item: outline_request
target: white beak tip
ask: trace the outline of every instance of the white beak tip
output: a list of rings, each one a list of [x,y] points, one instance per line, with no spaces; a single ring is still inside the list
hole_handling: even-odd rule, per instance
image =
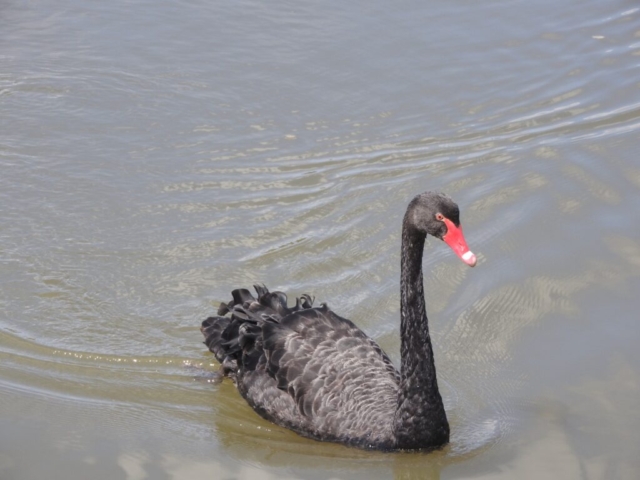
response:
[[[461,257],[461,258],[465,263],[471,267],[475,266],[477,262],[477,259],[475,255],[470,251],[466,251]]]

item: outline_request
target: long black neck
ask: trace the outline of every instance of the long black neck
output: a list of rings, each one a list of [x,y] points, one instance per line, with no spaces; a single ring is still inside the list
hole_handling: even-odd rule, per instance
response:
[[[397,448],[433,448],[446,444],[449,439],[449,427],[437,382],[435,365],[426,312],[423,282],[422,259],[426,234],[418,230],[409,220],[409,212],[403,221],[401,261],[401,382],[394,425]]]

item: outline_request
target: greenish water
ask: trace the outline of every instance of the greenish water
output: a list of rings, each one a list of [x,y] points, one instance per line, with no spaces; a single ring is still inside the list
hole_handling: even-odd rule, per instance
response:
[[[367,2],[115,2],[95,4],[67,0],[62,2],[7,2],[0,10],[0,479],[54,478],[157,479],[424,479],[484,478],[635,479],[640,471],[640,352],[640,277],[640,9],[632,2]],[[205,372],[218,367],[201,342],[199,325],[234,288],[261,282],[295,296],[307,292],[359,325],[398,362],[400,222],[410,197],[429,189],[448,192],[461,207],[465,235],[480,264],[471,270],[439,243],[429,242],[424,262],[426,295],[440,383],[452,430],[451,445],[436,453],[384,454],[309,441],[260,419],[229,384],[207,384]]]

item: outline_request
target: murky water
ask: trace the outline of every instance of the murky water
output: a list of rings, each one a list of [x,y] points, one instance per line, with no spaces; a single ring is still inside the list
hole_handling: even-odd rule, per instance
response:
[[[637,479],[640,471],[640,300],[640,8],[632,1],[348,2],[84,2],[4,2],[0,20],[0,478],[246,479],[471,478]],[[217,367],[201,342],[199,324],[234,288],[260,282],[296,295],[307,292],[360,325],[399,362],[399,224],[409,198],[429,188],[448,192],[460,205],[467,240],[480,259],[478,268],[469,269],[437,241],[429,241],[424,264],[427,302],[441,387],[452,428],[452,444],[436,454],[383,454],[310,441],[272,425],[252,413],[230,383],[208,384],[204,373]]]

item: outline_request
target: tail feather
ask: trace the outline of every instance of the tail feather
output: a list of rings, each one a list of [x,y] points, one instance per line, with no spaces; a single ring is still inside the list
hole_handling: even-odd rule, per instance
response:
[[[226,356],[226,352],[228,349],[226,342],[223,338],[223,334],[229,326],[231,322],[231,319],[226,317],[210,317],[202,322],[201,331],[205,338],[205,343],[209,349],[214,355],[219,362],[222,362]]]
[[[223,373],[228,376],[234,376],[240,364],[247,369],[254,369],[264,354],[262,347],[262,326],[266,323],[279,323],[286,316],[296,311],[311,308],[315,299],[306,294],[296,299],[296,306],[289,308],[287,304],[287,295],[283,292],[275,291],[270,293],[265,285],[254,285],[257,295],[256,299],[247,289],[236,289],[232,291],[232,301],[220,304],[218,311],[218,316],[212,316],[203,321],[201,330],[205,338],[205,344],[223,366]]]

